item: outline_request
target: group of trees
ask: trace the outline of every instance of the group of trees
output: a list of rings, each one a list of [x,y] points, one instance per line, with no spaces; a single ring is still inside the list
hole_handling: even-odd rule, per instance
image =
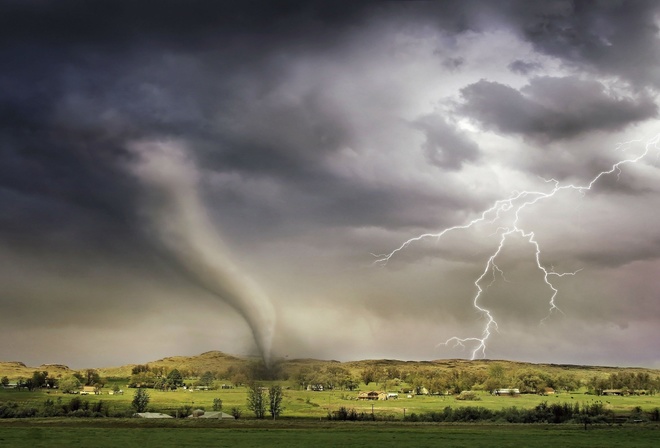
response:
[[[512,407],[499,410],[493,410],[482,407],[471,406],[454,408],[446,407],[440,412],[435,411],[424,413],[410,413],[404,420],[409,421],[456,422],[470,422],[483,421],[517,423],[556,423],[554,424],[573,422],[587,425],[593,423],[610,422],[614,414],[600,402],[584,404],[574,403],[551,403],[543,402],[533,408],[527,409]],[[653,419],[653,412],[649,415]],[[636,415],[633,412],[632,418]]]
[[[129,381],[129,387],[142,388],[151,388],[161,390],[173,390],[184,385],[184,375],[177,369],[173,369],[168,371],[161,367],[156,368],[152,368],[148,365],[137,365],[132,370],[132,374]]]
[[[30,402],[0,402],[0,419],[5,418],[57,417],[127,417],[133,413],[122,410],[114,409],[102,400],[91,402],[74,395],[70,400],[65,400],[61,396],[54,399],[49,397],[40,405]]]
[[[56,388],[65,393],[71,393],[76,391],[82,386],[92,386],[99,389],[105,385],[105,381],[95,369],[88,369],[83,371],[77,372],[62,378],[57,378],[51,377],[47,371],[34,371],[32,377],[28,378],[18,378],[16,382],[16,388],[20,390],[25,389],[31,391],[42,388],[52,389]],[[0,381],[5,388],[9,385],[9,380],[5,375]]]
[[[591,393],[598,395],[602,395],[604,390],[612,389],[616,389],[630,393],[638,393],[642,391],[645,393],[654,394],[660,390],[660,377],[657,376],[654,378],[646,372],[640,372],[636,373],[630,372],[616,372],[604,377],[594,376],[587,381],[586,385]]]
[[[617,372],[607,376],[595,376],[588,381],[582,380],[575,374],[570,372],[552,373],[535,368],[506,368],[502,363],[493,363],[484,371],[465,369],[442,369],[435,367],[426,367],[402,370],[395,367],[382,367],[370,366],[360,371],[360,380],[366,385],[376,383],[382,388],[388,390],[404,383],[415,393],[425,392],[430,394],[449,393],[455,394],[467,390],[483,390],[490,391],[502,388],[517,388],[522,393],[535,393],[542,394],[549,388],[563,392],[575,391],[584,385],[597,395],[606,389],[621,389],[629,391],[645,391],[652,394],[660,389],[660,377],[653,378],[649,373]]]
[[[332,390],[336,389],[347,390],[356,390],[359,386],[360,379],[356,376],[351,374],[350,370],[338,365],[331,365],[316,369],[307,366],[300,369],[294,377],[300,387],[304,389],[311,385],[314,388],[322,388],[325,390]]]
[[[184,369],[173,369],[168,371],[162,367],[153,368],[148,365],[139,365],[134,367],[129,381],[129,387],[136,388],[151,388],[161,390],[174,390],[181,386],[194,387],[202,386],[209,388],[214,388],[215,381],[224,377],[219,372],[205,371],[193,377],[190,370]]]
[[[247,408],[254,413],[256,418],[261,419],[265,418],[266,412],[269,412],[273,419],[277,418],[282,413],[283,409],[282,403],[283,397],[283,392],[281,386],[277,385],[273,385],[268,388],[263,387],[256,383],[253,383],[249,386],[247,400]]]

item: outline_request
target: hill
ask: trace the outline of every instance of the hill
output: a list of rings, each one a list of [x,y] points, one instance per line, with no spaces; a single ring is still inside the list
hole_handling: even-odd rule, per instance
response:
[[[6,362],[0,361],[0,376],[6,376],[11,379],[21,378],[19,377],[27,378],[31,377],[34,371],[47,371],[50,377],[55,377],[55,378],[72,374],[75,371],[64,365],[58,364],[44,364],[37,367],[32,367],[26,366],[23,362],[13,361]]]
[[[332,360],[302,359],[280,359],[275,361],[274,369],[292,379],[302,371],[318,372],[341,368],[356,376],[368,369],[379,371],[397,371],[402,373],[411,371],[458,372],[467,372],[478,375],[485,375],[495,363],[508,373],[527,369],[541,371],[554,376],[565,374],[571,374],[579,380],[585,380],[595,377],[606,377],[615,373],[649,374],[653,377],[660,376],[660,369],[654,369],[638,367],[620,367],[556,364],[541,364],[501,360],[468,360],[460,359],[421,361],[406,361],[385,359],[352,361],[343,362]],[[199,376],[206,371],[217,372],[246,371],[259,365],[259,359],[251,357],[244,357],[227,354],[220,351],[210,351],[194,356],[172,356],[148,362],[149,367],[161,369],[166,372],[176,369],[187,372],[192,376]],[[47,371],[51,377],[63,377],[77,372],[64,365],[52,364],[30,367],[18,361],[4,362],[0,361],[0,377],[5,376],[11,379],[30,377],[34,371]],[[132,369],[138,364],[129,364],[117,367],[101,367],[96,369],[102,377],[110,377],[125,378],[130,377]]]
[[[200,374],[206,371],[219,372],[224,372],[231,368],[237,369],[243,367],[256,360],[255,358],[247,358],[226,354],[220,351],[210,351],[194,356],[176,356],[168,357],[146,363],[152,368],[162,368],[166,371],[170,371],[174,369],[182,370]],[[129,377],[133,368],[138,364],[130,364],[118,367],[102,368],[97,369],[101,376],[110,377]]]

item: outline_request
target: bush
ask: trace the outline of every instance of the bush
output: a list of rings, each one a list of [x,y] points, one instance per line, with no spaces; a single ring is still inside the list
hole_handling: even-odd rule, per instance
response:
[[[186,418],[193,413],[193,409],[192,405],[182,405],[182,406],[178,408],[173,416],[180,418]]]
[[[367,413],[363,412],[359,413],[353,408],[349,409],[342,406],[337,411],[329,412],[327,416],[328,420],[355,421],[377,420],[375,414]]]
[[[242,415],[242,410],[238,407],[232,407],[230,414],[236,419],[239,419]]]
[[[488,420],[492,419],[494,413],[486,408],[480,407],[475,407],[470,406],[466,407],[461,407],[453,411],[452,416],[452,421],[457,422],[472,422],[477,421]]]
[[[0,418],[15,418],[17,413],[18,405],[17,403],[13,402],[8,402],[4,403],[0,403]]]
[[[471,401],[477,401],[482,399],[477,395],[477,393],[473,391],[462,391],[460,394],[455,397],[457,401],[458,400]]]

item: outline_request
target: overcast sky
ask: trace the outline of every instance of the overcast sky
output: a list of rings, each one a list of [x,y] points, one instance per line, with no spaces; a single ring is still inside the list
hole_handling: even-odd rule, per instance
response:
[[[470,358],[479,342],[442,345],[449,337],[482,338],[489,316],[472,305],[480,287],[477,305],[498,321],[478,357],[540,362],[660,367],[660,150],[649,143],[660,131],[658,111],[660,84],[660,3],[653,1],[598,1],[282,2],[148,1],[0,0],[0,360],[101,367],[218,350],[235,354],[351,360],[373,358],[417,359]],[[412,242],[384,263],[373,263],[411,238],[470,223],[496,203],[526,190],[548,195],[557,186],[590,186],[587,190],[565,189],[521,208],[521,201],[506,204],[474,225]],[[536,241],[541,268],[567,276],[550,275],[558,310],[550,311],[553,291],[536,263]],[[640,158],[602,176],[619,161]]]

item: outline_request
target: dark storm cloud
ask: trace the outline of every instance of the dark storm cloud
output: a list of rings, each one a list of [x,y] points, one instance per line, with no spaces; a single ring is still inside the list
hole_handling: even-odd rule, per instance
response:
[[[465,63],[465,59],[461,57],[456,57],[454,58],[448,58],[443,61],[442,65],[446,68],[451,71],[456,71],[460,69]]]
[[[479,156],[479,150],[478,145],[448,123],[443,117],[436,114],[422,117],[415,122],[414,126],[422,131],[426,138],[423,148],[430,162],[435,165],[450,170],[455,170],[460,169],[463,163],[477,160]]]
[[[582,69],[592,70],[598,73],[620,76],[641,87],[648,84],[660,86],[660,56],[658,44],[658,15],[660,11],[660,3],[651,0],[647,1],[565,1],[561,0],[544,2],[517,2],[511,3],[504,20],[531,42],[537,51],[559,58]]]
[[[27,201],[22,204],[22,214],[7,215],[0,225],[11,226],[20,232],[20,223],[11,224],[18,216],[29,217],[38,227],[48,216],[53,227],[76,226],[77,215],[88,214],[99,222],[126,222],[135,208],[130,191],[138,187],[117,168],[126,157],[123,147],[128,140],[153,136],[185,135],[201,143],[213,141],[224,169],[274,172],[281,176],[312,171],[313,159],[298,160],[311,147],[330,147],[346,134],[345,124],[323,124],[331,119],[312,95],[301,105],[273,104],[263,107],[257,101],[245,106],[244,89],[267,88],[270,77],[277,79],[277,67],[263,60],[269,52],[314,24],[318,43],[323,42],[321,27],[349,21],[358,12],[353,8],[335,8],[292,1],[274,6],[269,2],[243,2],[239,5],[210,2],[161,2],[157,8],[146,2],[3,2],[0,17],[0,53],[6,62],[0,77],[0,101],[3,196],[31,196],[34,210]],[[263,126],[252,130],[249,135],[233,126],[209,125],[209,119],[223,109],[225,114]],[[258,65],[272,68],[250,85],[237,90],[234,82],[248,66],[252,74]],[[304,120],[299,134],[283,132]],[[304,46],[311,42],[294,39],[293,46]],[[245,107],[259,111],[244,114]],[[188,55],[202,55],[194,62]],[[70,213],[69,207],[76,207],[79,213]],[[47,209],[38,205],[49,200]]]
[[[508,67],[512,72],[523,75],[527,75],[542,69],[542,65],[536,62],[528,62],[518,59],[517,59],[508,65]]]
[[[235,39],[259,39],[267,47],[279,41],[288,39],[300,32],[315,30],[322,33],[324,28],[331,29],[335,26],[358,20],[362,13],[372,2],[349,2],[334,4],[296,0],[274,2],[264,1],[225,2],[162,0],[156,9],[150,1],[128,1],[100,0],[92,3],[78,0],[64,0],[55,3],[44,1],[3,1],[0,37],[6,41],[42,42],[46,40],[54,45],[91,45],[106,44],[111,48],[133,46],[137,42],[147,43],[152,41],[177,48],[196,46],[218,46],[217,37],[227,37],[230,45],[239,44]]]
[[[484,80],[460,89],[464,103],[458,108],[462,113],[478,121],[487,129],[493,129],[506,134],[516,134],[544,141],[551,141],[571,138],[596,130],[622,129],[629,125],[655,117],[657,113],[657,106],[649,96],[623,97],[610,93],[604,84],[598,81],[584,80],[573,77],[535,77],[520,91],[500,83]]]
[[[229,249],[226,263],[244,267],[288,314],[283,320],[295,328],[278,328],[277,336],[295,356],[296,339],[305,339],[309,351],[323,345],[330,356],[359,339],[363,350],[373,348],[382,335],[418,334],[413,345],[399,341],[397,357],[423,345],[440,318],[452,331],[474,321],[474,309],[466,306],[484,255],[480,232],[460,232],[432,247],[402,254],[380,278],[374,271],[345,274],[372,261],[368,253],[398,246],[410,233],[432,231],[467,222],[544,167],[563,178],[585,170],[575,166],[578,156],[566,157],[581,138],[590,143],[578,152],[581,165],[608,166],[589,138],[625,129],[656,116],[653,96],[659,77],[654,3],[443,1],[443,2],[0,1],[0,320],[23,335],[42,327],[41,336],[69,328],[69,342],[83,329],[88,343],[107,339],[115,327],[128,336],[140,318],[103,321],[104,334],[86,320],[118,310],[150,314],[143,332],[158,335],[170,333],[162,327],[180,319],[181,332],[174,338],[185,339],[200,317],[194,313],[200,300],[211,302],[183,271],[191,262],[184,256],[174,263],[154,231],[168,224],[168,218],[144,221],[149,183],[140,182],[129,172],[139,166],[140,157],[126,149],[144,143],[144,158],[156,156],[149,147],[179,141],[185,157],[198,168],[195,215],[209,215],[209,234],[218,229]],[[568,254],[569,264],[578,259],[585,270],[653,260],[653,244],[645,246],[636,240],[602,248],[599,239],[611,239],[620,222]],[[212,304],[199,340],[208,339],[207,327],[224,326],[234,340],[250,339],[237,322],[242,319],[222,308],[221,317]],[[514,162],[499,157],[501,144],[519,154],[527,150],[517,137],[525,136],[525,143],[560,142]],[[307,311],[317,303],[329,307],[321,322]],[[555,75],[530,78],[527,86],[517,89],[506,85],[522,76]],[[397,309],[410,308],[407,327],[398,328]],[[186,219],[185,208],[169,207],[174,221]],[[628,198],[654,190],[641,181]],[[462,119],[471,118],[482,130],[497,130],[498,137],[476,130]],[[163,341],[135,343],[142,354]],[[176,182],[163,180],[174,196],[182,193]],[[181,311],[168,320],[162,316],[175,303]],[[344,324],[341,345],[329,335]],[[619,193],[625,178],[608,181]],[[620,252],[608,265],[608,250]],[[625,201],[617,196],[611,206]]]

